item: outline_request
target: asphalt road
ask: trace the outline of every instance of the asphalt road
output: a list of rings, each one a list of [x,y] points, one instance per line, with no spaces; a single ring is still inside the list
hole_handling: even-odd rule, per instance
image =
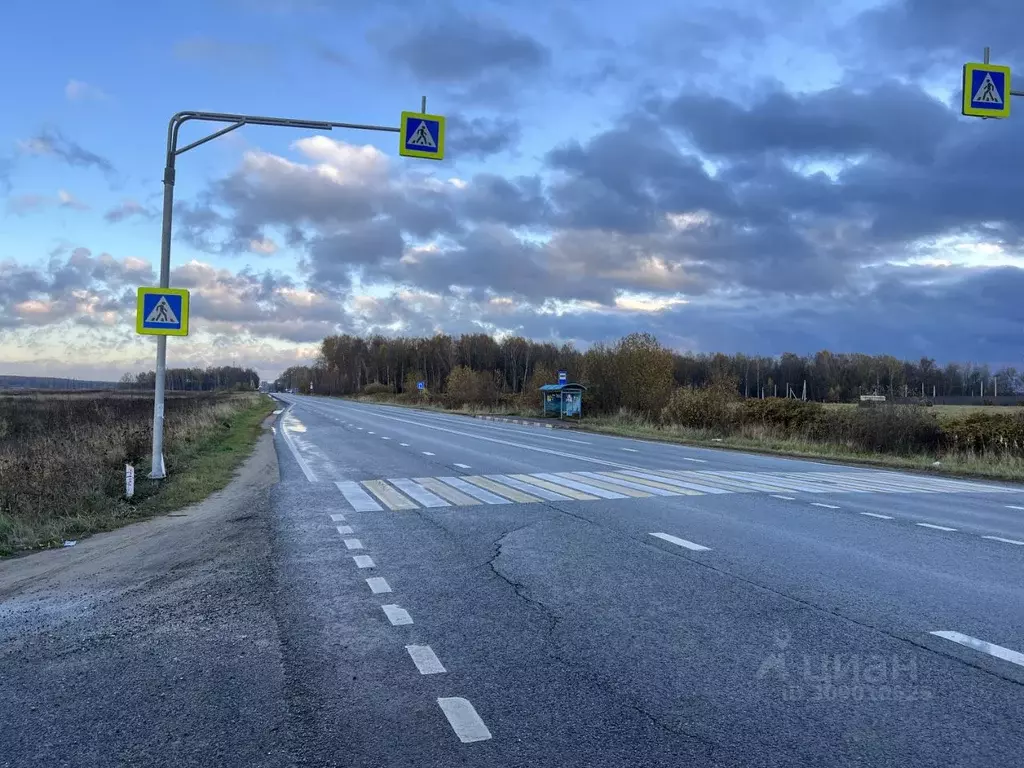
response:
[[[309,758],[343,753],[337,764],[365,766],[989,766],[1024,765],[1024,488],[645,442],[317,398],[288,396],[278,431],[282,478],[274,493],[279,561],[287,565],[280,587],[288,593],[294,672],[308,682],[310,707],[336,716],[310,719]],[[462,741],[438,701],[462,698],[472,741]],[[407,646],[427,646],[434,669],[423,675]],[[366,579],[382,579],[389,592],[375,593]]]
[[[273,439],[277,467],[255,461],[229,496],[176,520],[155,521],[84,542],[74,549],[0,563],[0,766],[319,766],[447,768],[451,766],[673,766],[1024,766],[1024,488],[637,441],[320,398],[285,396]]]

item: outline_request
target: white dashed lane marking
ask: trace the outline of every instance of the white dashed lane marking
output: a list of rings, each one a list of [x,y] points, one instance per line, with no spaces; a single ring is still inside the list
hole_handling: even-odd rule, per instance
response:
[[[453,465],[461,469],[467,469],[471,468],[471,466],[466,464],[458,463],[456,463]]]
[[[836,505],[832,505],[824,503],[816,502],[812,502],[811,505],[814,506],[829,509],[835,510],[836,509],[840,509],[840,507]]]
[[[390,604],[381,606],[384,612],[392,625],[397,626],[414,624],[409,613],[404,609],[396,605]]]
[[[407,443],[400,443],[400,446],[405,447],[409,447],[409,444]]]
[[[464,743],[470,743],[491,739],[492,735],[486,725],[477,713],[471,702],[461,697],[437,698],[438,703],[457,737]]]
[[[435,453],[426,451],[422,451],[423,455],[430,456],[435,456]]]
[[[937,530],[945,531],[950,532],[954,532],[958,530],[956,528],[938,525],[927,523],[916,523],[917,526]]]
[[[333,522],[345,522],[345,516],[341,514],[331,514],[330,517]]]
[[[649,534],[655,537],[692,551],[707,551],[711,548],[697,544],[663,532],[655,532]]]
[[[994,541],[1011,544],[1015,545],[1024,546],[1024,541],[1022,541],[1006,538],[995,536],[983,536],[982,538]]]
[[[351,526],[345,525],[343,526],[338,526],[337,530],[340,535],[349,535],[354,532]]]
[[[1010,509],[1019,510],[1024,510],[1024,506],[1008,505],[1006,505],[1006,508]]]
[[[424,645],[407,645],[406,648],[409,654],[417,668],[422,675],[446,673],[446,670],[430,646]]]
[[[894,517],[886,515],[877,513],[865,512],[860,512],[861,515],[879,519],[891,520]]]
[[[354,550],[363,549],[364,547],[360,539],[352,538],[347,538],[343,540],[346,548],[350,550]]]
[[[622,448],[623,451],[636,453],[640,452],[636,449],[628,448]]]
[[[352,556],[358,568],[362,569],[367,568],[374,568],[375,564],[373,560],[370,556],[362,555]]]
[[[370,588],[373,594],[391,593],[392,589],[384,577],[372,577],[366,579],[366,582]]]
[[[796,499],[793,497],[785,496],[783,495],[771,494],[772,497],[781,500],[792,501]]]
[[[1019,666],[1024,666],[1024,654],[995,644],[954,631],[932,631],[931,634],[1003,660],[1010,662]]]

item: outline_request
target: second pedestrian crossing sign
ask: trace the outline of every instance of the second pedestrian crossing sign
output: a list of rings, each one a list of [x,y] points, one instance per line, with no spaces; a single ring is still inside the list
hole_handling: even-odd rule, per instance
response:
[[[445,117],[438,115],[433,115],[422,113],[402,112],[399,153],[404,156],[440,160],[444,159],[445,127]]]
[[[137,333],[145,335],[188,336],[189,315],[189,290],[183,289],[140,287],[137,294],[137,305],[136,328]]]
[[[999,118],[1009,117],[1011,98],[1011,72],[1010,67],[981,63],[966,63],[963,70],[963,96],[962,115]]]

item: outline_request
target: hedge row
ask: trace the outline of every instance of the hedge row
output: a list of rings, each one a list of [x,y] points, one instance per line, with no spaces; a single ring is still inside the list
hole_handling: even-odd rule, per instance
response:
[[[662,413],[662,423],[704,430],[724,436],[758,433],[783,438],[794,438],[840,445],[863,451],[904,455],[925,453],[932,454],[956,453],[1024,456],[1024,413],[995,414],[971,413],[962,417],[940,420],[933,410],[920,406],[884,404],[846,409],[829,408],[817,403],[786,399],[754,399],[738,401],[713,388],[691,389],[676,389]]]

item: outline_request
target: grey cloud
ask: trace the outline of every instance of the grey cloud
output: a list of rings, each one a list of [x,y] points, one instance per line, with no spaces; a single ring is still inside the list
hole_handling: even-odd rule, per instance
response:
[[[42,130],[30,139],[20,144],[24,153],[35,155],[49,155],[54,156],[73,166],[82,167],[94,167],[109,174],[114,172],[114,166],[109,160],[85,148],[64,136],[59,130]]]
[[[529,35],[513,30],[494,20],[486,20],[480,17],[455,13],[438,20],[434,14],[428,14],[429,20],[423,26],[407,29],[397,37],[399,41],[382,46],[390,57],[401,64],[414,76],[426,82],[461,83],[495,73],[533,73],[546,66],[550,58],[548,49]]]
[[[121,222],[132,217],[138,217],[147,219],[151,219],[155,217],[155,212],[143,206],[135,200],[126,200],[107,211],[104,215],[104,219],[108,222],[113,223]]]
[[[492,174],[481,173],[474,177],[468,187],[457,195],[461,211],[472,220],[482,222],[502,223],[512,226],[526,226],[537,227],[549,220],[551,212],[540,177],[521,177],[509,179]]]
[[[493,118],[467,118],[459,114],[448,116],[446,144],[452,150],[449,154],[456,159],[463,157],[471,157],[482,158],[515,148],[520,139],[521,130],[518,120],[503,117]]]
[[[379,265],[397,262],[403,256],[404,242],[400,228],[391,220],[364,222],[344,232],[316,238],[309,244],[308,253],[312,268],[308,283],[317,290],[343,291],[350,286],[353,273],[366,268],[375,268]]]
[[[940,143],[954,127],[955,117],[949,109],[917,88],[890,81],[879,84],[869,91],[856,93],[842,87],[798,97],[778,90],[746,109],[721,97],[707,94],[684,93],[669,101],[652,105],[654,111],[685,132],[702,152],[733,157],[750,153],[783,152],[795,157],[844,156],[867,152],[925,163],[932,158]]]

